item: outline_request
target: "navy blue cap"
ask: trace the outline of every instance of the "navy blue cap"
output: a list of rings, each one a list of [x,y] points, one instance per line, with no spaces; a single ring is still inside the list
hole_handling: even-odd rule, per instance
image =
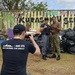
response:
[[[45,21],[50,19],[47,17],[44,18]]]
[[[18,24],[14,26],[13,31],[25,31],[26,30],[25,26],[21,24]]]

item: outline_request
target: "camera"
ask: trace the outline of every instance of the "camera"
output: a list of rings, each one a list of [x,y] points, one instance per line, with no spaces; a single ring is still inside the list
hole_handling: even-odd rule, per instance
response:
[[[31,37],[31,34],[27,34],[29,35],[25,35],[25,38],[29,38],[30,35]]]

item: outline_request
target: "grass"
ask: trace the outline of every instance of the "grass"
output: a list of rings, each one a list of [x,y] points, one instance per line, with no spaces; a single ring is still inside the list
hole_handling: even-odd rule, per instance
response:
[[[27,66],[27,70],[31,73],[33,74],[31,75],[75,75],[75,55],[67,54],[68,53],[65,53],[61,54],[61,59],[62,60],[58,61],[55,59],[49,59],[49,57],[46,61],[41,59],[41,56],[37,57],[38,56],[34,56],[30,54],[29,53],[29,57]]]
[[[27,72],[29,72],[33,75],[75,75],[75,55],[70,54],[66,53],[62,53],[61,55],[61,59],[62,60],[58,61],[55,59],[49,59],[48,57],[46,61],[41,59],[41,56],[36,56],[31,54],[30,53],[28,57],[27,68]],[[1,70],[2,60],[2,53],[0,49],[0,68]]]

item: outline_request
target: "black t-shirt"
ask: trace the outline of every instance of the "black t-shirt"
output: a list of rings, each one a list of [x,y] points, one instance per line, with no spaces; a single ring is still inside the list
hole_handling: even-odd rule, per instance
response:
[[[2,66],[1,75],[26,75],[26,64],[29,51],[30,52],[33,54],[35,52],[35,48],[32,44],[32,43],[22,40],[18,39],[12,39],[7,41],[6,41],[1,44],[2,51],[3,55],[3,62]]]
[[[46,25],[48,27],[44,29],[41,33],[42,34],[49,35],[50,33],[50,26],[48,25]],[[43,24],[40,26],[41,28],[45,26],[45,24],[46,23]]]

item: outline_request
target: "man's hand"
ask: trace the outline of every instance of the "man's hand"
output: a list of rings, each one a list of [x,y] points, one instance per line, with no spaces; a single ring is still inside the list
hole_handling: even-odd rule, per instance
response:
[[[45,24],[44,29],[48,27],[46,26]]]
[[[33,35],[32,33],[30,37],[29,35],[30,40],[33,41],[34,39]]]
[[[55,31],[54,30],[50,30],[51,33],[55,33]]]
[[[42,31],[46,28],[47,28],[46,24],[45,26],[40,28],[40,31]]]
[[[59,31],[61,30],[61,27],[60,26],[56,26],[55,24],[54,28]]]

